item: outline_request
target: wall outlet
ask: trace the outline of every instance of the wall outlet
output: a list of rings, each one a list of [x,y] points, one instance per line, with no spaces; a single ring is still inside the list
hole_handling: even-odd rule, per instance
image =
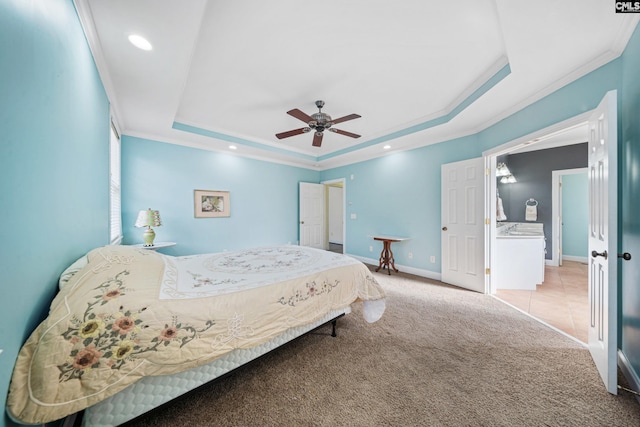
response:
[[[436,261],[436,260],[435,256],[430,256],[430,261],[431,263],[435,263]]]
[[[350,215],[350,219],[354,219],[353,220],[357,219],[357,215],[355,213],[351,213]]]
[[[408,253],[408,258],[411,259],[413,258],[413,253],[411,252]]]
[[[373,246],[369,246],[369,251],[372,252],[373,252]]]

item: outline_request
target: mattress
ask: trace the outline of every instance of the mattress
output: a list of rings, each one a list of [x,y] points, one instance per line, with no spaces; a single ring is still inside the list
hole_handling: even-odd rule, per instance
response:
[[[120,425],[212,380],[221,376],[271,351],[344,313],[351,313],[351,308],[347,307],[340,310],[333,310],[320,319],[310,324],[291,328],[269,341],[252,348],[234,350],[208,364],[172,375],[164,376],[145,377],[124,390],[93,406],[85,409],[82,423],[82,427],[108,427]]]

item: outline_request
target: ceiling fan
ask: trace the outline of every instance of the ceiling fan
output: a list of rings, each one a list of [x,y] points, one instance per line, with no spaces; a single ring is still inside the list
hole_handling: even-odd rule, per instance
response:
[[[332,128],[333,125],[343,122],[362,117],[357,114],[351,114],[337,119],[333,119],[327,114],[321,111],[325,101],[319,100],[314,103],[319,109],[318,113],[315,113],[310,116],[298,109],[292,109],[286,113],[306,123],[308,127],[305,127],[276,134],[277,139],[281,139],[309,132],[313,129],[315,132],[312,145],[316,147],[320,147],[323,139],[323,132],[326,130],[354,138],[358,138],[361,136],[354,133]]]

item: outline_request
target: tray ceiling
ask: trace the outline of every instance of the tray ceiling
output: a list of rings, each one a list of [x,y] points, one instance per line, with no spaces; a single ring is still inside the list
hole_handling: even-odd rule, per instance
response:
[[[123,134],[322,170],[382,155],[392,151],[410,149],[478,132],[620,55],[639,19],[633,14],[615,14],[613,3],[600,0],[531,1],[515,0],[463,0],[455,2],[408,0],[400,3],[378,0],[303,2],[296,0],[253,1],[161,0],[76,0],[76,5],[100,73]],[[285,112],[297,108],[310,115],[316,111],[315,100],[325,100],[323,111],[335,118],[356,112],[363,117],[336,125],[340,129],[362,135],[358,140],[326,131],[321,148],[311,146],[312,132],[280,140],[274,134],[305,126]],[[143,36],[154,46],[150,52],[135,48],[126,38],[133,33]]]

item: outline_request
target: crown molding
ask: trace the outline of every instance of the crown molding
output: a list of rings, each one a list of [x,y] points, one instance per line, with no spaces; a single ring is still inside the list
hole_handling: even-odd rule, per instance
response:
[[[95,24],[90,6],[88,0],[73,0],[74,5],[81,25],[91,52],[96,67],[111,106],[112,116],[121,131],[126,132],[126,128],[123,122],[122,110],[117,99],[116,92],[109,73],[107,63],[101,47],[100,39],[95,29]]]

